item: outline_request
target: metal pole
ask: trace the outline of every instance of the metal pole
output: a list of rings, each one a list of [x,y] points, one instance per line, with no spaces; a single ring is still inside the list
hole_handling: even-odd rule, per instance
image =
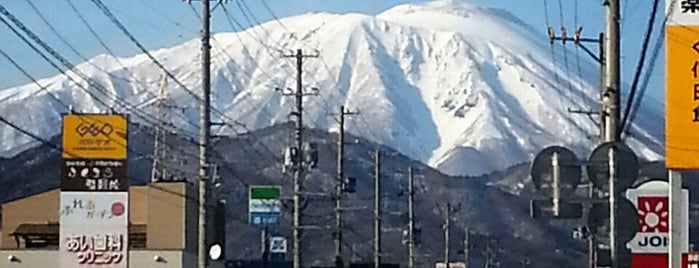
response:
[[[375,151],[375,187],[374,200],[375,198],[374,219],[374,267],[379,268],[381,261],[381,212],[380,207],[381,209],[380,172],[380,153],[377,148]]]
[[[210,46],[210,9],[209,0],[202,0],[202,38],[201,42],[202,58],[202,93],[200,105],[200,121],[199,160],[199,217],[198,221],[199,225],[198,232],[198,268],[206,268],[207,264],[206,246],[207,210],[206,206],[208,202],[207,195],[207,171],[209,162],[208,143],[210,139],[210,128],[211,124],[210,117]]]
[[[446,207],[446,211],[444,229],[444,259],[445,267],[449,268],[449,240],[450,222],[451,204],[447,202]]]
[[[605,52],[607,56],[605,58],[605,88],[604,101],[608,117],[605,127],[605,141],[615,141],[619,140],[619,124],[620,90],[620,28],[619,24],[620,10],[619,0],[604,0],[607,7],[606,18],[607,22],[606,27]]]
[[[684,226],[683,219],[683,211],[682,180],[682,176],[680,172],[676,170],[669,170],[669,182],[670,186],[669,201],[670,224],[669,229],[669,259],[668,268],[680,268],[684,242],[683,239]]]
[[[337,173],[335,205],[335,218],[336,222],[335,229],[335,263],[337,268],[343,267],[342,254],[342,222],[341,209],[342,203],[341,203],[343,195],[342,188],[344,178],[343,169],[344,138],[345,107],[341,106],[339,127],[339,131],[337,157]]]
[[[594,235],[595,237],[595,232],[591,230],[587,230],[589,231],[588,236],[587,243],[588,241],[588,268],[595,268],[596,264],[595,258],[596,250],[595,240]],[[590,181],[588,188],[588,198],[592,199],[594,196],[594,188],[592,183]],[[592,206],[588,204],[587,207],[588,213],[591,207]]]
[[[552,198],[553,204],[553,215],[558,216],[560,212],[560,184],[559,186],[560,180],[560,171],[561,173],[559,162],[559,154],[556,152],[554,152],[551,159],[552,165],[552,173],[553,179],[552,186],[553,194]]]
[[[414,268],[414,210],[413,203],[414,199],[413,180],[414,179],[412,166],[408,168],[408,216],[409,220],[408,231],[408,268]]]
[[[610,223],[609,238],[610,244],[610,254],[612,261],[612,268],[619,268],[618,256],[618,252],[617,237],[616,238],[618,225],[616,221],[617,208],[616,187],[616,177],[617,169],[615,149],[612,147],[609,151],[609,178],[610,176],[609,185]]]
[[[300,196],[302,189],[301,182],[301,178],[304,171],[303,168],[303,124],[302,120],[303,116],[303,108],[302,101],[303,97],[302,80],[302,74],[303,54],[301,49],[299,49],[296,54],[297,66],[297,86],[295,94],[297,119],[295,125],[296,143],[297,151],[296,168],[294,174],[294,196],[293,231],[293,268],[301,268],[300,228]]]
[[[268,231],[268,227],[264,227],[262,230],[262,248],[263,246],[262,252],[263,252],[262,256],[263,268],[267,268],[269,259],[269,244]]]

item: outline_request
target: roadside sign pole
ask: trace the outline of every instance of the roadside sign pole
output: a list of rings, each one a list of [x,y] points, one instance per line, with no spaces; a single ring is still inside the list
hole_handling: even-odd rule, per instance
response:
[[[669,196],[669,211],[670,215],[669,230],[669,238],[670,242],[669,247],[669,268],[681,268],[681,262],[683,246],[683,233],[682,235],[683,228],[682,205],[683,201],[682,192],[682,177],[680,172],[676,170],[669,170],[669,187],[670,191]]]
[[[609,233],[610,231],[609,238],[610,254],[612,262],[612,268],[619,268],[619,261],[617,255],[618,251],[617,238],[617,229],[618,225],[616,221],[617,208],[617,204],[618,206],[616,194],[617,194],[616,183],[617,180],[616,175],[617,166],[616,159],[615,148],[610,146],[609,153],[609,206],[610,210],[609,212],[610,218]]]

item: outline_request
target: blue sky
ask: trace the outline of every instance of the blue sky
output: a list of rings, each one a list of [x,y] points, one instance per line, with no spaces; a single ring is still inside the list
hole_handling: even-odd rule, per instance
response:
[[[102,0],[147,49],[152,49],[170,46],[198,37],[199,24],[189,5],[179,0],[128,0],[110,1]],[[107,52],[92,35],[70,7],[67,0],[8,0],[0,3],[61,54],[76,64],[83,60],[61,42],[38,16],[27,1],[31,1],[54,27],[83,55],[89,58]],[[541,38],[545,38],[547,22],[560,32],[561,16],[567,29],[574,29],[576,24],[584,27],[584,36],[596,37],[603,28],[605,10],[601,5],[602,0],[462,0],[478,5],[502,8],[541,30]],[[265,0],[276,16],[283,17],[311,12],[324,11],[335,13],[359,12],[369,14],[376,14],[398,4],[427,2],[412,0]],[[622,79],[630,85],[632,79],[645,29],[651,10],[651,1],[622,0]],[[133,55],[140,51],[88,0],[71,0],[108,46],[119,56]],[[9,54],[34,76],[41,78],[59,73],[40,58],[4,25],[0,23],[0,49]],[[257,18],[262,22],[274,19],[260,0],[228,0],[227,7],[246,26],[256,22],[246,22],[236,1],[246,4]],[[658,58],[648,92],[653,99],[652,103],[662,105],[664,86],[664,56]],[[0,89],[31,82],[0,56]],[[212,27],[214,32],[232,31],[219,8],[213,12]],[[191,3],[199,13],[200,1],[195,1]],[[658,18],[656,27],[657,31],[663,18]],[[548,20],[544,10],[545,3],[548,8]],[[652,44],[658,39],[653,37]]]

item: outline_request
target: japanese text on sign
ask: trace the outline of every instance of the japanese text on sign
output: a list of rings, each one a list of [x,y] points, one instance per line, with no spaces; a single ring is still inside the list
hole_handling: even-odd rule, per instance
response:
[[[124,246],[123,239],[123,235],[119,234],[110,234],[89,236],[82,234],[84,235],[73,235],[66,238],[66,250],[75,254],[78,259],[78,263],[83,264],[118,264],[124,259],[123,252]]]
[[[667,25],[666,34],[666,96],[665,108],[666,112],[665,129],[665,162],[667,168],[676,169],[694,169],[699,168],[699,125],[699,25],[676,25]],[[699,24],[699,12],[694,19]],[[690,22],[689,18],[684,20]]]
[[[683,0],[681,1],[682,13],[698,13],[699,11],[699,0]]]
[[[126,160],[70,160],[64,159],[62,170],[61,189],[72,191],[124,191],[128,189],[128,184]]]

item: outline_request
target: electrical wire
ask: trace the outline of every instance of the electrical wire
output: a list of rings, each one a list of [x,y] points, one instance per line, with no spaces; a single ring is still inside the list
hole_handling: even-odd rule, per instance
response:
[[[646,33],[645,33],[640,54],[640,57],[636,67],[636,70],[632,84],[629,96],[627,100],[622,121],[620,127],[620,132],[624,133],[623,132],[627,125],[627,124],[638,86],[639,80],[645,64],[645,59],[647,55],[647,51],[652,33],[655,19],[657,14],[657,10],[659,5],[659,0],[654,0],[652,10],[650,16],[650,20],[648,24]],[[638,102],[642,101],[639,98]]]
[[[24,0],[29,4],[31,8],[39,17],[49,29],[52,32],[58,37],[61,42],[68,47],[71,51],[77,55],[84,61],[96,69],[106,74],[111,77],[131,83],[144,84],[146,83],[135,78],[135,76],[125,68],[121,66],[131,77],[131,79],[115,75],[95,64],[90,61],[71,44],[59,32],[46,18],[40,10],[33,4],[31,0]],[[149,84],[157,83],[157,81],[150,81]]]

